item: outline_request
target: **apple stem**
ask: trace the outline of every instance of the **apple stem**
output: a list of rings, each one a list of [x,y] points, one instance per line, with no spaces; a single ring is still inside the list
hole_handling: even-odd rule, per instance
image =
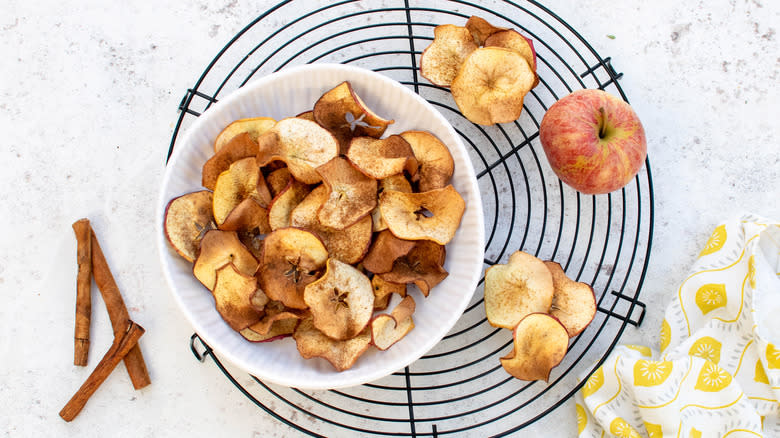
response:
[[[604,107],[600,107],[599,110],[601,116],[599,122],[599,138],[602,139],[606,136],[606,116]]]

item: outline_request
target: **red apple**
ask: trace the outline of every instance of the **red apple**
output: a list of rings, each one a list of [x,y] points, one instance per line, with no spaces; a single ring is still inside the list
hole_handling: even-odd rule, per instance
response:
[[[576,91],[564,97],[550,107],[544,116],[540,128],[540,140],[552,169],[562,181],[584,194],[603,194],[622,188],[632,180],[639,171],[646,157],[647,151],[645,134],[641,122],[628,103],[604,91],[595,89],[586,89]]]

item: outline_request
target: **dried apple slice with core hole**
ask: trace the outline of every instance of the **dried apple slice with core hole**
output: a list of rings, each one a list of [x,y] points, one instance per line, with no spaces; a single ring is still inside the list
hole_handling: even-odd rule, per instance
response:
[[[318,218],[321,224],[334,229],[341,230],[353,224],[370,213],[377,204],[377,181],[365,175],[346,159],[341,157],[337,157],[316,169],[322,177],[323,182],[329,190],[327,200],[323,203],[318,212]]]
[[[570,337],[574,337],[586,328],[594,318],[597,311],[597,305],[595,295],[592,287],[585,283],[575,281],[569,278],[558,263],[550,261],[544,261],[552,275],[554,290],[550,314],[559,320],[565,327]]]
[[[304,300],[311,311],[315,327],[331,338],[339,340],[345,340],[354,337],[364,329],[370,320],[373,312],[374,295],[370,280],[362,272],[351,266],[332,258],[328,260],[325,274],[318,280],[306,286],[304,293]]]
[[[193,262],[197,255],[203,235],[210,229],[217,228],[213,218],[212,205],[212,192],[204,190],[183,195],[171,200],[166,207],[164,223],[165,234],[168,241],[177,253],[189,262]]]
[[[372,237],[372,226],[371,219],[367,216],[343,230],[336,230],[325,226],[320,223],[317,214],[320,207],[328,197],[328,188],[321,184],[305,197],[291,213],[290,218],[290,226],[306,229],[316,234],[324,243],[331,257],[335,258],[345,263],[352,264],[359,262],[365,255],[368,250]]]
[[[310,190],[308,186],[293,179],[291,179],[287,187],[275,197],[271,204],[269,211],[269,227],[273,230],[290,226],[290,215],[293,210],[308,194]]]
[[[315,168],[327,162],[338,155],[339,151],[338,143],[331,133],[314,122],[299,118],[292,117],[281,120],[271,129],[258,138],[258,147],[257,160],[259,165],[264,166],[276,159],[285,162],[289,171],[295,179],[306,184],[313,184],[320,181],[320,177]]]
[[[371,137],[356,137],[352,139],[347,155],[348,159],[365,174],[376,179],[381,179],[400,174],[405,171],[413,176],[417,171],[418,164],[411,147],[405,139],[398,135],[392,135],[378,140]]]
[[[231,232],[219,230],[209,230],[202,238],[198,257],[194,260],[193,274],[204,286],[213,291],[216,282],[217,270],[227,264],[232,263],[242,273],[246,275],[254,275],[258,265],[257,261],[251,253],[239,240],[236,232]]]
[[[375,317],[371,322],[372,344],[378,349],[383,351],[389,348],[401,339],[414,328],[414,323],[412,317],[415,307],[415,302],[411,296],[407,296],[394,308],[390,315],[386,314],[382,314]]]
[[[386,190],[391,190],[400,191],[405,193],[409,193],[413,192],[411,185],[404,175],[395,175],[382,179],[378,181],[378,191],[377,195],[379,195]],[[387,225],[383,219],[382,220],[381,212],[378,205],[372,210],[371,215],[374,232],[379,232],[387,229]]]
[[[549,270],[542,261],[532,255],[518,250],[510,256],[507,264],[498,264],[486,269],[485,278],[484,299],[486,315],[489,323],[494,326],[512,329],[528,314],[539,312],[547,312],[551,307],[554,290],[552,276]]]
[[[542,380],[547,381],[551,370],[562,361],[567,351],[569,338],[565,328],[556,318],[544,313],[532,313],[523,318],[513,330],[513,351],[506,356],[500,359],[503,368],[511,375],[519,379],[527,381]]]
[[[535,78],[531,88],[535,88],[539,81],[538,75],[536,75],[536,56],[532,41],[513,29],[493,33],[485,42],[485,47],[501,47],[517,51],[524,58],[535,75]]]
[[[472,52],[478,48],[471,33],[467,28],[450,24],[445,24],[434,27],[434,41],[421,53],[420,64],[420,74],[435,85],[447,87],[451,84],[463,62]]]
[[[388,272],[392,270],[394,261],[399,258],[408,254],[415,245],[414,241],[399,239],[388,230],[381,232],[377,235],[362,262],[365,268],[372,273],[378,274]]]
[[[477,16],[471,16],[467,21],[465,26],[471,33],[476,44],[480,46],[484,45],[487,38],[495,33],[506,30],[508,28],[494,26],[484,19]]]
[[[273,198],[277,197],[288,185],[291,181],[292,177],[288,168],[284,167],[270,172],[266,178],[266,182],[269,188],[271,194]]]
[[[239,134],[246,133],[252,141],[257,141],[257,137],[273,127],[276,122],[274,119],[266,117],[253,118],[239,119],[229,124],[216,138],[214,146],[215,152],[217,152]]]
[[[268,332],[265,334],[256,333],[250,326],[240,331],[240,333],[243,337],[251,342],[269,342],[288,337],[293,333],[299,322],[298,318],[289,318],[275,321]]]
[[[332,89],[323,94],[315,104],[313,110],[313,116],[317,123],[333,133],[340,143],[340,154],[346,154],[348,149],[350,140],[354,137],[365,136],[380,138],[389,124],[395,122],[379,116],[369,109],[352,87],[349,82],[343,82]]]
[[[518,119],[522,111],[524,97],[532,88],[536,79],[536,75],[523,56],[513,50],[496,47],[485,47],[476,50],[466,59],[452,83],[451,90],[453,97],[460,111],[468,120],[481,125],[492,125],[498,123],[507,123]]]
[[[327,251],[320,239],[309,231],[293,228],[283,228],[274,231],[266,236],[264,243],[263,255],[260,262],[259,276],[260,286],[270,299],[282,302],[285,306],[295,309],[306,309],[307,305],[302,298],[305,287],[316,279],[318,274],[325,266],[328,256]]]
[[[448,148],[437,137],[430,133],[425,131],[406,131],[400,135],[409,143],[418,162],[418,171],[416,177],[418,188],[420,192],[428,191],[445,187],[449,184],[454,171],[454,161]]]
[[[427,240],[415,241],[414,247],[405,255],[396,259],[393,263],[393,268],[389,272],[378,274],[383,280],[394,283],[414,283],[427,298],[431,289],[447,277],[448,273],[442,266],[445,251],[443,246]]]
[[[297,348],[302,357],[309,359],[315,357],[320,357],[328,361],[338,371],[343,371],[352,367],[356,361],[369,347],[371,340],[371,334],[368,327],[351,339],[341,341],[335,340],[325,335],[314,326],[312,319],[308,318],[301,321],[293,333],[293,338],[296,342]]]
[[[247,199],[254,199],[260,206],[267,205],[270,200],[270,196],[263,177],[254,157],[248,157],[232,163],[228,169],[220,175],[215,186],[213,197],[213,212],[216,224],[220,226],[224,223],[229,214],[243,201]]]
[[[402,239],[411,240],[427,239],[443,245],[447,243],[452,239],[460,224],[465,208],[465,202],[458,192],[450,185],[443,188],[420,193],[408,193],[384,190],[379,197],[379,203],[381,214],[389,229],[394,235]]]
[[[206,189],[214,190],[218,177],[229,168],[232,163],[245,158],[255,156],[258,151],[258,144],[246,133],[242,133],[235,136],[227,143],[204,164],[202,170],[202,184]]]
[[[227,324],[235,330],[239,331],[260,321],[260,315],[250,303],[250,299],[257,288],[257,279],[252,275],[245,275],[238,270],[232,262],[216,270],[216,281],[213,293],[217,310]]]

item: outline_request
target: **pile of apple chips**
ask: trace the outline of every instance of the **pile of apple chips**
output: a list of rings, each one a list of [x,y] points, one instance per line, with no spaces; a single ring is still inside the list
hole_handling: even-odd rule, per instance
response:
[[[488,268],[485,274],[484,300],[487,319],[491,325],[513,330],[514,349],[500,361],[508,373],[521,380],[547,380],[552,369],[562,361],[567,351],[569,338],[579,335],[590,323],[598,310],[592,286],[569,279],[559,263],[548,261],[543,261],[534,256],[518,250],[510,256],[507,264],[498,264]]]
[[[202,184],[206,190],[186,194],[169,201],[164,220],[167,239],[178,253],[193,264],[193,275],[213,294],[216,308],[227,324],[251,342],[266,342],[292,335],[303,358],[323,357],[340,371],[350,368],[370,344],[384,351],[412,330],[415,303],[406,286],[413,283],[425,296],[446,277],[444,247],[454,236],[466,207],[464,200],[450,183],[455,165],[447,146],[427,131],[410,131],[382,138],[387,126],[394,122],[380,117],[366,107],[347,81],[322,95],[310,112],[277,121],[265,117],[237,120],[224,129],[216,139],[214,155],[203,165]],[[403,297],[391,311],[386,312],[393,294]]]
[[[422,53],[420,63],[421,74],[433,84],[450,88],[454,100],[462,114],[470,121],[483,125],[511,122],[518,119],[522,111],[524,96],[540,82],[536,73],[536,55],[531,41],[515,30],[494,26],[480,17],[471,16],[464,27],[451,24],[439,25],[434,30],[434,40]]]

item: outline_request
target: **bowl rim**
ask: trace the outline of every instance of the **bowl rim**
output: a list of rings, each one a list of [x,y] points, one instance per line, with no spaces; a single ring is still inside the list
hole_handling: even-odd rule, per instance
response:
[[[233,91],[210,107],[211,111],[205,111],[187,128],[167,162],[158,194],[156,220],[156,230],[159,261],[170,292],[173,296],[179,309],[190,323],[197,334],[217,353],[246,372],[260,379],[287,387],[316,390],[334,389],[355,386],[373,381],[389,375],[415,362],[437,345],[455,325],[472,299],[477,288],[482,269],[485,237],[484,224],[484,212],[477,178],[467,150],[459,135],[443,115],[421,96],[395,80],[370,70],[359,67],[341,64],[315,63],[286,68],[253,80]],[[471,290],[453,311],[452,321],[447,321],[447,330],[442,331],[440,336],[429,336],[421,346],[415,349],[413,354],[403,359],[404,364],[397,368],[376,367],[370,372],[362,374],[346,383],[330,385],[325,382],[319,385],[297,382],[291,379],[250,371],[251,367],[242,359],[231,353],[229,348],[222,349],[219,340],[211,337],[208,330],[189,310],[175,284],[167,258],[170,254],[164,228],[164,220],[166,208],[170,200],[165,192],[170,182],[175,165],[187,151],[187,145],[194,143],[193,139],[210,118],[209,113],[216,114],[216,109],[229,106],[271,83],[299,74],[310,74],[323,69],[337,69],[346,73],[367,75],[386,86],[397,88],[425,107],[431,115],[448,131],[456,143],[453,147],[459,148],[467,165],[464,171],[468,183],[472,185],[474,208],[477,209],[475,230],[480,256],[479,272],[471,276]]]

